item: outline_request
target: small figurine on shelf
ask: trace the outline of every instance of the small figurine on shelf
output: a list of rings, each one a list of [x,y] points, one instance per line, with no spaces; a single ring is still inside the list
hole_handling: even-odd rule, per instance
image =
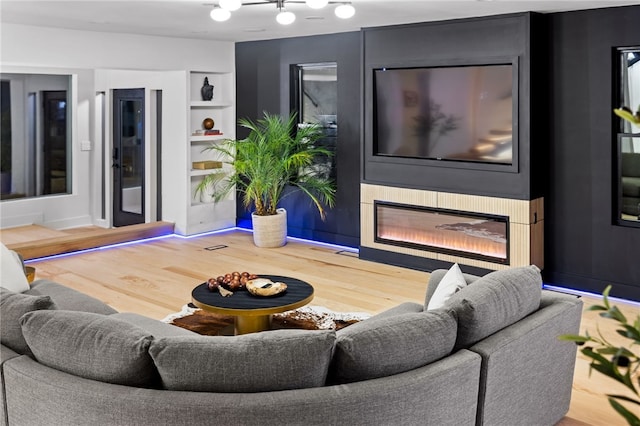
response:
[[[208,101],[212,100],[213,96],[213,94],[214,86],[209,84],[208,77],[205,77],[203,87],[201,88],[201,92],[203,101]]]

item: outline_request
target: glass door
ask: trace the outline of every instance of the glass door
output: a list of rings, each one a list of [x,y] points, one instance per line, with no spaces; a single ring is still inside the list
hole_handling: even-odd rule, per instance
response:
[[[113,139],[113,226],[117,227],[141,223],[145,223],[144,198],[145,180],[144,159],[145,131],[144,120],[145,114],[144,89],[118,89],[113,91]]]

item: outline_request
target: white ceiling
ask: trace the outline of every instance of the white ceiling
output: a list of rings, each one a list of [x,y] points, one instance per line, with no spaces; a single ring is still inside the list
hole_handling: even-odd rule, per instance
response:
[[[545,0],[541,1],[511,0],[351,0],[357,14],[349,20],[338,19],[333,12],[335,5],[331,5],[322,10],[314,10],[303,4],[285,2],[286,9],[298,15],[296,21],[287,27],[275,23],[277,8],[274,3],[254,6],[246,5],[232,14],[231,19],[221,23],[212,21],[208,13],[219,0],[156,0],[152,1],[82,0],[61,1],[53,0],[32,1],[28,0],[0,0],[0,22],[91,31],[113,32],[200,39],[234,41],[248,41],[352,31],[362,28],[419,22],[434,21],[530,11],[545,13],[640,4],[640,1],[619,0]],[[244,4],[262,0],[243,0]]]

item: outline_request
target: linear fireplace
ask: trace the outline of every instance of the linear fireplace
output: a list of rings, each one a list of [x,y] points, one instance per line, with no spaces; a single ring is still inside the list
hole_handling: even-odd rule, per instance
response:
[[[448,254],[473,259],[484,260],[509,265],[509,218],[505,216],[482,214],[470,212],[385,202],[375,200],[374,205],[374,241],[378,243]]]
[[[441,268],[449,268],[452,263],[458,263],[471,273],[480,274],[490,271],[534,264],[544,270],[544,199],[525,200],[443,192],[369,184],[361,183],[361,230],[360,259],[368,260],[430,271]]]

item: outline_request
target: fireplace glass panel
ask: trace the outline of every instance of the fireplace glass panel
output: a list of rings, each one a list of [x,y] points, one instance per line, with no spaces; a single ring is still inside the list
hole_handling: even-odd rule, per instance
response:
[[[438,252],[476,259],[487,260],[505,264],[509,263],[508,252],[508,231],[509,227],[508,218],[503,216],[483,215],[473,213],[376,202],[375,207],[375,242]]]

